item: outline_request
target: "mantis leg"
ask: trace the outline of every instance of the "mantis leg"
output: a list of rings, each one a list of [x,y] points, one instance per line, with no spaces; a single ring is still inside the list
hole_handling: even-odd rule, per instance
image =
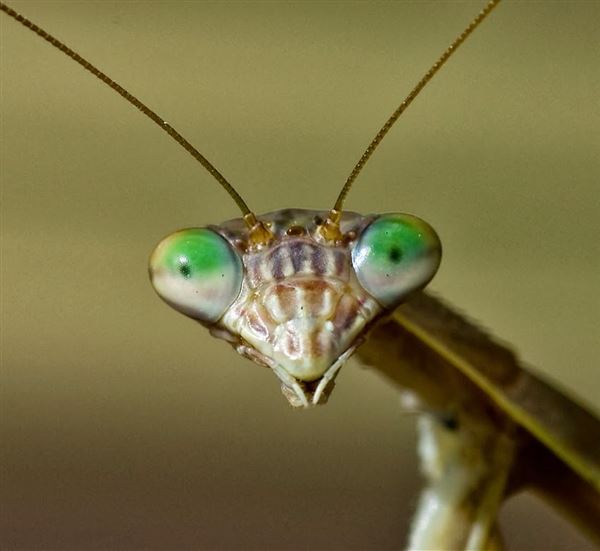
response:
[[[407,548],[412,551],[462,549],[473,550],[502,550],[502,541],[496,525],[497,513],[505,493],[506,483],[512,462],[513,446],[509,438],[490,433],[488,425],[458,426],[453,419],[441,419],[431,414],[423,414],[419,421],[419,453],[422,470],[428,483],[420,498],[417,511],[413,521]]]

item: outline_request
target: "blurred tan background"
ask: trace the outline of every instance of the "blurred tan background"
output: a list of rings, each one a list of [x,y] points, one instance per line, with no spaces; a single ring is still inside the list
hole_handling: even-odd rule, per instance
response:
[[[343,370],[328,406],[305,412],[290,410],[273,375],[241,358],[194,323],[169,309],[154,295],[146,275],[147,258],[156,241],[177,228],[214,223],[237,216],[235,205],[195,162],[123,100],[60,53],[1,14],[2,131],[2,477],[2,549],[388,549],[402,546],[420,486],[415,450],[414,419],[402,413],[395,390],[352,360]],[[526,361],[597,409],[600,390],[598,328],[600,321],[599,267],[599,2],[505,2],[469,40],[407,112],[360,177],[346,207],[364,212],[407,211],[423,217],[435,226],[444,241],[445,259],[432,287],[515,346]],[[481,2],[314,3],[86,2],[12,1],[13,6],[68,43],[163,115],[225,173],[258,213],[285,207],[327,208],[372,135],[427,68],[481,7]],[[526,496],[506,505],[501,520],[510,549],[586,549],[590,544],[544,506]]]

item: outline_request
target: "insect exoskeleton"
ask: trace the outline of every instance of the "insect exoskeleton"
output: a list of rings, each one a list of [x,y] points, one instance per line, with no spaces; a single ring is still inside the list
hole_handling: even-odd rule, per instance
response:
[[[155,291],[172,307],[209,327],[214,335],[230,342],[238,352],[263,365],[270,367],[281,379],[284,393],[295,407],[325,402],[328,392],[327,385],[360,342],[373,321],[393,309],[411,293],[424,287],[437,271],[441,258],[441,242],[431,226],[415,216],[404,214],[366,216],[344,211],[339,223],[341,235],[331,240],[324,237],[321,231],[328,212],[295,209],[272,212],[259,217],[273,235],[267,244],[253,244],[247,223],[241,218],[217,226],[182,230],[167,237],[158,244],[150,259],[150,275]]]

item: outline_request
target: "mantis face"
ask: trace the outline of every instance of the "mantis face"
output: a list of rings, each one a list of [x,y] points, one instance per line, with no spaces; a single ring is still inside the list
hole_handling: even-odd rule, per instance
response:
[[[273,236],[267,245],[254,246],[243,218],[208,228],[182,230],[167,237],[157,246],[150,259],[150,275],[153,286],[161,298],[176,309],[208,326],[212,334],[231,343],[237,352],[274,371],[281,381],[283,393],[293,407],[322,403],[328,395],[327,387],[343,363],[353,352],[374,320],[393,309],[412,292],[426,286],[437,270],[441,257],[441,245],[436,233],[426,222],[407,214],[366,216],[345,211],[340,222],[340,239],[325,240],[319,231],[328,212],[295,209],[274,212],[260,217]]]

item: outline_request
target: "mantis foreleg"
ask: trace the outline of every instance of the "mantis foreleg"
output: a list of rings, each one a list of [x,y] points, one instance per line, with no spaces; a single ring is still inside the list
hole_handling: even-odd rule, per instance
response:
[[[502,543],[495,525],[497,513],[506,489],[506,483],[512,462],[514,445],[508,437],[498,438],[497,434],[492,435],[485,425],[477,426],[472,423],[457,425],[455,419],[441,418],[432,414],[423,414],[419,421],[419,454],[423,473],[427,479],[428,484],[421,496],[408,541],[408,550],[429,550],[466,549],[474,551],[493,549],[502,549]]]

